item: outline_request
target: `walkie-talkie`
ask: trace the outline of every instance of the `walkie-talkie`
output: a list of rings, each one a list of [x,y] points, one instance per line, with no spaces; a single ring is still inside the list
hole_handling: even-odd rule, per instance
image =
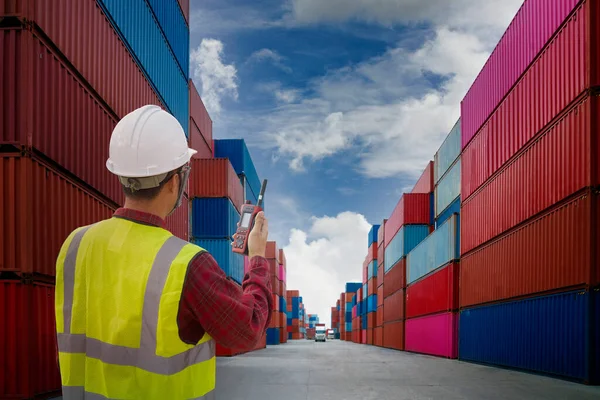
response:
[[[265,178],[262,183],[256,206],[251,204],[248,199],[243,206],[242,204],[240,221],[234,238],[233,247],[233,252],[241,254],[248,255],[248,238],[251,231],[254,226],[256,216],[262,209],[264,194],[266,189],[267,181]]]

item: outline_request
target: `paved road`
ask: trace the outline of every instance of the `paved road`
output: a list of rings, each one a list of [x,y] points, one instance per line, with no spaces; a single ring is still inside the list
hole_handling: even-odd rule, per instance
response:
[[[295,341],[233,358],[219,358],[217,364],[217,400],[380,400],[429,399],[452,400],[458,399],[475,400],[521,399],[528,400],[549,399],[600,400],[600,387],[592,387],[536,375],[461,362],[355,344],[336,340],[325,343],[316,343],[309,341]]]

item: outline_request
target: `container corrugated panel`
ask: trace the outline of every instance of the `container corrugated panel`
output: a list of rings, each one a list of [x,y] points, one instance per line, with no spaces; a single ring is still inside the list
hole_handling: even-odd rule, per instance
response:
[[[385,274],[383,279],[384,283],[383,287],[384,297],[388,297],[390,295],[406,286],[406,258],[404,257],[397,263]]]
[[[377,234],[377,243],[378,247],[381,247],[383,245],[385,236],[385,226],[387,222],[387,219],[384,219],[381,224]]]
[[[244,140],[242,139],[221,139],[217,140],[214,140],[214,149],[215,157],[229,158],[232,165],[237,174],[240,175],[244,174],[253,192],[257,195],[260,191],[261,183],[249,151]]]
[[[462,225],[463,229],[461,251],[464,254],[528,219],[585,187],[597,185],[597,180],[592,182],[592,164],[599,162],[592,154],[592,126],[596,126],[600,113],[600,99],[588,97],[570,111],[546,132],[533,141],[528,147],[463,204]]]
[[[377,308],[376,319],[376,326],[381,326],[383,325],[384,317],[384,309],[383,304]]]
[[[403,320],[405,315],[405,293],[404,289],[401,289],[396,292],[392,294],[384,299],[383,311],[383,319],[384,323],[400,320]]]
[[[400,350],[404,350],[404,321],[400,321],[396,322],[385,323],[383,326],[383,347],[393,349]]]
[[[279,249],[277,245],[276,241],[268,241],[266,245],[265,255],[267,259],[272,259],[276,260],[277,264],[281,261],[279,257],[280,255]]]
[[[377,242],[375,240],[368,248],[368,253],[366,259],[367,263],[368,262],[375,260],[375,264],[377,264],[378,252]]]
[[[460,118],[450,132],[435,155],[434,160],[434,181],[436,185],[439,182],[461,154],[461,141]]]
[[[197,124],[193,118],[190,118],[189,129],[189,141],[190,147],[197,151],[197,153],[193,155],[193,159],[208,159],[213,158],[213,151],[210,146],[202,136],[199,128]]]
[[[194,238],[191,242],[203,248],[210,253],[227,276],[239,282],[241,276],[243,276],[243,256],[232,252],[231,247],[231,241],[227,239],[200,239]]]
[[[368,290],[368,296],[370,296],[376,294],[377,294],[377,288],[378,286],[377,281],[377,277],[370,278],[367,284]]]
[[[459,157],[455,163],[439,182],[435,188],[435,216],[437,217],[451,205],[461,194],[461,162]]]
[[[192,200],[192,213],[191,217],[192,225],[192,236],[196,238],[226,238],[230,239],[237,230],[237,224],[240,219],[240,215],[230,200],[226,198],[196,198]]]
[[[372,313],[376,312],[377,308],[377,300],[378,302],[377,295],[376,294],[368,296],[367,301],[367,308],[366,312],[368,313]]]
[[[405,350],[408,351],[439,356],[453,359],[458,358],[458,332],[459,314],[450,312],[405,320]]]
[[[279,345],[280,343],[280,332],[279,328],[267,328],[266,336],[267,340],[267,345]]]
[[[191,165],[189,193],[190,198],[202,197],[203,198],[222,198],[226,197],[230,199],[235,207],[239,212],[239,208],[243,202],[243,189],[239,182],[237,176],[228,159],[222,158],[216,159],[193,159]]]
[[[184,75],[187,77],[189,76],[189,63],[190,59],[189,48],[189,38],[190,32],[185,18],[177,0],[146,0],[150,6],[171,49]]]
[[[412,283],[442,266],[459,257],[459,250],[457,244],[458,220],[457,215],[453,215],[442,225],[411,251],[407,256],[407,284]]]
[[[458,198],[453,201],[435,220],[435,229],[438,229],[442,225],[454,214],[458,214],[460,220],[461,204],[461,200],[459,196]],[[461,237],[460,233],[458,237],[460,242]],[[460,243],[459,246],[460,249]]]
[[[461,258],[460,279],[460,305],[463,307],[547,291],[582,285],[596,284],[599,275],[597,263],[592,263],[592,252],[591,233],[598,228],[591,220],[593,206],[597,211],[599,196],[587,192],[567,203],[560,205],[523,226],[504,235]]]
[[[9,29],[0,31],[0,53],[5,61],[0,68],[1,96],[0,119],[3,128],[0,134],[0,143],[10,143],[39,151],[114,202],[123,204],[123,193],[117,178],[107,170],[105,166],[108,155],[110,137],[116,121],[110,111],[103,107],[88,88],[59,56],[47,47],[45,42],[27,30]]]
[[[591,65],[591,58],[587,49],[591,48],[590,40],[585,33],[590,30],[588,24],[596,24],[589,21],[590,14],[589,7],[592,2],[585,1],[572,17],[497,109],[463,153],[462,160],[463,165],[461,197],[465,200],[529,141],[539,133],[586,89],[590,87],[590,71],[598,69],[598,65]],[[598,53],[600,49],[596,48],[592,52]],[[561,79],[568,75],[571,79]]]
[[[210,146],[211,150],[213,149],[212,143],[213,145],[212,121],[208,112],[191,78],[188,83],[189,85],[189,91],[190,117],[194,120],[200,131],[201,135]]]
[[[434,162],[430,161],[427,165],[422,174],[413,188],[411,192],[413,194],[427,194],[433,192],[434,184]]]
[[[403,225],[411,224],[430,224],[431,220],[430,211],[430,193],[423,194],[404,194],[397,204],[385,226],[385,247],[388,246]]]
[[[519,78],[544,47],[548,41],[580,0],[527,0],[518,12],[461,103],[462,129],[462,149],[471,140]],[[559,81],[550,81],[554,83]]]
[[[111,217],[116,207],[87,192],[85,188],[78,185],[40,160],[0,153],[0,181],[2,185],[0,199],[0,271],[12,271],[26,273],[37,273],[50,276],[55,276],[55,263],[62,244],[71,232],[79,227],[91,224]]]
[[[600,320],[598,310],[591,316],[589,292],[577,291],[462,310],[460,317],[460,359],[551,374],[592,383],[592,367],[589,346],[592,320]]]
[[[377,262],[375,259],[368,264],[368,268],[367,273],[368,271],[367,279],[371,279],[375,277],[377,277]]]
[[[162,32],[155,20],[151,9],[146,0],[133,0],[125,2],[118,0],[98,0],[109,15],[114,25],[137,59],[169,109],[182,126],[187,136],[188,132],[189,106],[188,79],[181,69]]]
[[[370,230],[368,236],[368,247],[371,247],[374,242],[376,246],[378,236],[378,232],[380,228],[380,225],[373,225]]]
[[[185,19],[189,26],[190,18],[190,0],[178,0],[179,5]]]
[[[348,299],[348,294],[352,294],[357,292],[362,286],[362,283],[356,282],[347,282],[345,286],[345,292]]]
[[[181,205],[177,208],[173,214],[167,217],[165,221],[168,230],[174,235],[188,242],[189,234],[189,226],[190,220],[189,215],[189,211],[190,206],[189,201],[186,195],[182,196],[182,201]]]
[[[408,286],[406,290],[406,318],[412,318],[438,313],[457,310],[459,306],[459,263],[451,263],[438,271]]]
[[[384,293],[384,289],[383,285],[382,285],[377,288],[378,307],[383,306]]]
[[[430,232],[430,228],[429,225],[404,225],[385,248],[385,270],[386,274],[399,259],[405,256],[427,238]]]
[[[373,343],[374,345],[379,347],[383,347],[383,327],[376,327],[373,331]]]

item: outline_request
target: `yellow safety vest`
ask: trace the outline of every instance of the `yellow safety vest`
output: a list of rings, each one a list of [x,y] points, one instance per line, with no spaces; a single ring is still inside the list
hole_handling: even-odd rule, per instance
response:
[[[175,237],[164,229],[145,225],[118,218],[114,218],[74,231],[63,245],[57,261],[55,307],[59,357],[64,399],[213,399],[216,378],[215,341],[207,334],[194,346],[180,340],[177,319],[182,290],[188,264],[203,249]]]

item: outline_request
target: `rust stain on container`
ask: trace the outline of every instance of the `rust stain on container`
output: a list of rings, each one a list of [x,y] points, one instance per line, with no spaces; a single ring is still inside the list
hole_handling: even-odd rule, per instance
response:
[[[222,159],[193,159],[191,165],[189,194],[191,198],[200,197],[198,198],[209,197],[222,198],[226,197],[230,199],[238,211],[243,202],[243,189],[239,179],[230,163],[228,159],[220,158]]]

